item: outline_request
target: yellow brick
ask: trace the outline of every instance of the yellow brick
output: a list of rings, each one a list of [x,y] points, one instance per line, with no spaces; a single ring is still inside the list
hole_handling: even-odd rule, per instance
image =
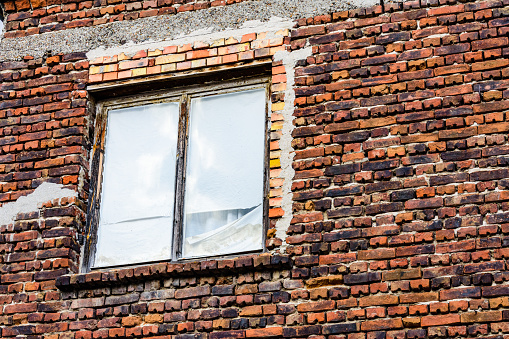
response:
[[[186,44],[178,46],[177,51],[179,53],[181,53],[189,51],[193,49],[193,45],[191,44]]]
[[[170,64],[165,64],[161,66],[161,72],[168,72],[175,71],[176,69],[176,64],[174,63]]]
[[[284,122],[273,122],[271,125],[271,130],[274,131],[282,129],[283,123]]]
[[[156,50],[150,51],[148,51],[148,57],[158,56],[162,54],[162,51],[157,49]]]
[[[139,76],[146,75],[147,73],[147,69],[145,68],[136,68],[138,69],[133,69],[132,72],[132,76]]]
[[[242,44],[230,45],[223,47],[218,48],[218,54],[221,55],[232,54],[244,52],[251,49],[249,43],[244,43]]]
[[[229,38],[225,40],[225,44],[237,44],[239,41],[232,37]]]
[[[155,63],[156,65],[163,64],[171,63],[180,62],[185,60],[185,54],[169,54],[171,55],[166,55],[158,57],[155,59]]]
[[[93,66],[89,68],[89,74],[91,75],[101,73],[101,66]]]
[[[279,111],[284,109],[285,103],[283,102],[278,102],[280,103],[275,103],[271,105],[271,110],[274,111]]]
[[[270,162],[270,166],[271,168],[280,167],[280,159],[271,159]]]
[[[225,39],[223,38],[216,40],[211,43],[210,46],[211,47],[215,47],[224,46],[225,42]]]
[[[267,232],[267,238],[271,238],[275,236],[276,232],[276,229],[269,229]]]
[[[103,68],[103,72],[112,72],[117,71],[117,69],[118,65],[116,64],[110,64],[108,65],[104,65]]]
[[[123,53],[122,52],[119,56],[118,54],[118,61],[126,60],[131,59],[130,57]]]
[[[199,60],[195,60],[191,61],[191,66],[192,68],[205,67],[206,65],[206,59],[197,59]]]
[[[245,43],[238,45],[238,48],[239,52],[243,52],[251,49],[250,44],[251,43]]]

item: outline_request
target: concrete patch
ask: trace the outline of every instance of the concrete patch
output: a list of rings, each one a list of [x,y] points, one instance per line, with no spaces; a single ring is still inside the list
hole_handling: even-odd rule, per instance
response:
[[[7,203],[0,207],[0,225],[7,225],[12,223],[18,213],[27,213],[37,211],[43,203],[57,199],[77,196],[77,192],[66,188],[63,185],[45,182],[40,185],[34,192],[26,196],[22,196],[13,202]]]
[[[278,31],[291,28],[295,24],[291,20],[275,17],[266,22],[255,20],[245,22],[242,27],[235,29],[228,29],[220,31],[216,31],[211,27],[194,31],[182,37],[171,40],[166,40],[155,42],[146,42],[138,43],[130,42],[124,45],[108,48],[100,47],[90,51],[87,54],[88,59],[92,60],[98,57],[118,55],[122,53],[132,56],[141,50],[149,50],[162,49],[168,46],[181,46],[185,44],[192,44],[197,41],[205,43],[211,43],[216,40],[224,38],[234,38],[240,42],[242,35],[253,33],[264,33],[268,32],[273,35]]]
[[[367,7],[378,4],[378,0],[353,0],[349,1],[339,0],[261,0],[257,1],[248,1],[226,6],[188,12],[144,18],[130,21],[123,21],[97,26],[71,29],[18,38],[3,39],[0,44],[0,61],[17,60],[27,55],[37,58],[41,57],[48,51],[54,54],[61,53],[87,52],[101,47],[105,49],[124,45],[128,43],[137,44],[144,42],[169,41],[185,37],[195,32],[207,32],[208,34],[227,30],[246,28],[245,24],[254,20],[267,23],[275,17],[293,21],[299,18],[303,18],[356,8]]]
[[[282,197],[282,201],[281,205],[285,215],[276,222],[276,237],[282,239],[283,243],[282,247],[283,251],[287,244],[284,240],[286,237],[286,232],[293,216],[292,206],[293,198],[291,190],[292,181],[295,175],[295,171],[292,166],[294,154],[294,150],[291,144],[292,140],[292,132],[294,128],[293,121],[295,94],[294,90],[295,78],[295,68],[297,61],[305,59],[312,54],[312,47],[302,49],[291,52],[286,51],[278,52],[274,55],[274,61],[282,60],[285,69],[287,81],[285,95],[285,105],[282,113],[284,120],[281,139],[279,140],[279,144],[281,151],[280,159],[282,172],[280,177],[284,178]]]

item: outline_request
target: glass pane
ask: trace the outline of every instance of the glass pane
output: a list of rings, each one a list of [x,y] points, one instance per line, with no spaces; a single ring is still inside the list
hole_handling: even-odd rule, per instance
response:
[[[105,146],[99,228],[94,267],[118,265],[149,261],[171,259],[176,160],[176,150],[178,135],[179,103],[165,103],[113,110],[108,113],[108,122]]]
[[[262,249],[263,194],[265,115],[266,96],[264,88],[247,91],[192,99],[191,103],[187,163],[183,254],[184,258],[217,255]]]

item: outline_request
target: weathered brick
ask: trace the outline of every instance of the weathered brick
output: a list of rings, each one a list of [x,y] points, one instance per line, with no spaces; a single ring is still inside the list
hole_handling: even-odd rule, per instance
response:
[[[66,54],[48,44],[48,56],[25,56],[22,61],[0,61],[0,203],[6,205],[32,192],[44,182],[64,185],[78,193],[75,197],[42,201],[33,211],[19,214],[11,225],[0,225],[0,271],[1,337],[106,338],[110,337],[243,338],[267,337],[404,338],[495,336],[508,332],[505,322],[509,318],[506,283],[509,184],[508,159],[509,62],[507,4],[502,1],[443,2],[393,2],[331,14],[325,7],[302,19],[297,8],[293,28],[276,32],[261,32],[210,41],[184,35],[185,44],[85,60],[88,51]],[[231,258],[196,258],[189,261],[141,265],[77,274],[84,229],[87,211],[96,180],[89,152],[98,155],[96,141],[101,139],[96,126],[102,115],[92,109],[93,101],[114,98],[120,102],[129,95],[189,84],[255,75],[271,75],[269,140],[268,213],[265,253],[238,254]],[[224,6],[237,6],[236,1],[67,1],[22,0],[3,2],[6,17],[4,39],[61,32],[69,28],[102,25],[114,20],[119,27],[141,17],[180,13],[192,17],[194,12],[211,7],[221,15]],[[285,50],[292,51],[292,63],[283,62]]]
[[[427,327],[430,326],[435,326],[450,325],[457,324],[461,322],[459,314],[448,314],[448,315],[426,316],[421,318],[421,326]]]

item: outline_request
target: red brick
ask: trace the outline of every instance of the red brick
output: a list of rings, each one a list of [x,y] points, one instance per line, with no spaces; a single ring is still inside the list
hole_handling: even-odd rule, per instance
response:
[[[506,37],[501,37],[497,38],[493,38],[489,39],[472,41],[472,50],[485,50],[487,49],[500,47],[507,46],[509,42],[509,39]]]
[[[461,322],[460,319],[460,315],[458,314],[448,314],[448,315],[426,316],[421,318],[421,326],[425,327],[434,326],[439,326],[457,324]]]
[[[365,321],[361,323],[361,331],[375,331],[386,330],[403,328],[403,323],[401,319],[389,319],[385,320],[371,320]]]
[[[277,337],[282,335],[283,333],[283,328],[281,327],[267,327],[269,328],[251,329],[246,330],[246,338],[256,338],[273,337]]]

